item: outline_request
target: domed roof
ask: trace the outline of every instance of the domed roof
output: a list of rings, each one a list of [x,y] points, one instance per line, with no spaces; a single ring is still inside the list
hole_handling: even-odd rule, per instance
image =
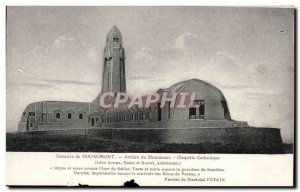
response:
[[[230,112],[226,100],[224,96],[220,90],[214,86],[208,83],[198,79],[192,79],[184,81],[175,84],[166,89],[160,91],[164,92],[168,92],[168,95],[178,95],[180,93],[186,93],[180,95],[189,95],[185,103],[187,103],[187,108],[189,103],[193,102],[198,104],[198,106],[201,102],[203,106],[202,111],[204,120],[225,120],[223,119],[231,120]],[[185,113],[184,110],[177,110],[175,109],[172,113],[174,119],[188,119],[189,110],[187,109]],[[181,99],[181,96],[176,98],[176,103],[179,103]],[[191,96],[194,95],[195,97]]]
[[[204,81],[197,79],[189,79],[191,80],[182,81],[175,84],[164,90],[171,94],[176,93],[183,92],[190,93],[195,92],[196,94],[196,98],[194,99],[201,98],[208,98],[221,100],[225,100],[225,99],[222,93],[219,89],[212,85]]]

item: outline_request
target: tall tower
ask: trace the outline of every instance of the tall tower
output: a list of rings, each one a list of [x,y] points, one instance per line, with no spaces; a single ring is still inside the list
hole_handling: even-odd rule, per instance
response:
[[[126,88],[125,67],[125,54],[124,49],[122,46],[122,38],[121,34],[119,30],[116,26],[113,26],[111,30],[109,32],[107,37],[106,44],[104,51],[104,61],[103,65],[102,84],[102,93],[109,92],[126,92]]]

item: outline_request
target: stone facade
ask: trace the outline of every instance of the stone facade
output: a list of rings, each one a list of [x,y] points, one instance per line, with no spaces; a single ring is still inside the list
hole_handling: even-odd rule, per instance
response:
[[[152,125],[151,122],[173,122],[173,120],[187,121],[184,123],[179,123],[184,127],[189,127],[191,123],[188,122],[193,122],[193,127],[225,127],[242,126],[247,127],[248,125],[246,122],[234,121],[231,118],[230,112],[225,98],[221,91],[212,85],[197,79],[190,79],[192,80],[183,81],[175,84],[166,89],[160,89],[156,92],[159,93],[165,92],[169,95],[175,92],[195,93],[194,103],[195,102],[199,103],[198,107],[188,107],[182,108],[170,107],[170,103],[168,103],[163,107],[160,106],[160,101],[154,103],[148,108],[138,108],[132,107],[130,108],[121,106],[118,108],[113,108],[102,109],[98,113],[96,112],[90,116],[90,126],[109,126],[110,127],[122,125],[126,127],[129,125],[134,126],[133,123],[139,123],[141,122],[148,127]],[[175,101],[177,105],[180,101],[180,97],[177,97]],[[185,101],[186,104],[190,103],[189,96]],[[142,98],[144,105],[146,99]],[[99,121],[96,125],[95,121]]]
[[[57,101],[44,101],[42,102],[32,103],[27,106],[24,111],[20,120],[18,130],[20,132],[41,130],[58,129],[86,128],[88,123],[88,119],[90,103],[73,102]]]

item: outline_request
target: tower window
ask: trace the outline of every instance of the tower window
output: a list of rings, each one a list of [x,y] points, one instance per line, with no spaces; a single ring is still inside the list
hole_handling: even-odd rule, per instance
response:
[[[113,37],[113,42],[119,42],[119,38],[115,37]]]
[[[79,119],[83,119],[83,114],[79,114]]]
[[[30,123],[30,127],[33,127],[33,123]]]
[[[70,113],[68,113],[68,119],[71,119],[72,118],[72,114]]]
[[[59,119],[60,119],[60,113],[56,113],[56,118]]]

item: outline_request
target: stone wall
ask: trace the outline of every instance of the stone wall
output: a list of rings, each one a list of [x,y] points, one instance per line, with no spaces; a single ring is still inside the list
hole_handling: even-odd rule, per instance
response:
[[[145,120],[129,122],[111,123],[106,123],[102,124],[102,127],[107,128],[159,128],[198,128],[223,127],[248,127],[248,126],[247,122],[236,121],[226,120],[196,120],[190,119],[192,120],[177,120],[157,121]]]
[[[139,142],[162,143],[184,143],[188,144],[209,143],[214,144],[218,143],[225,144],[281,144],[282,141],[280,133],[280,129],[274,128],[264,128],[242,127],[236,127],[232,128],[174,128],[170,129],[166,128],[146,128],[142,129],[134,128],[93,128],[81,129],[59,130],[37,131],[31,133],[46,134],[55,134],[78,135],[86,135],[97,136],[109,139],[130,141]]]
[[[247,127],[245,128],[194,128],[152,129],[109,129],[91,129],[87,130],[87,134],[91,135],[95,135],[110,139],[125,140],[129,141],[142,142],[165,143],[187,143],[191,144],[204,143],[212,143],[235,144],[277,144],[282,143],[282,141],[279,129],[271,128],[253,128]]]

